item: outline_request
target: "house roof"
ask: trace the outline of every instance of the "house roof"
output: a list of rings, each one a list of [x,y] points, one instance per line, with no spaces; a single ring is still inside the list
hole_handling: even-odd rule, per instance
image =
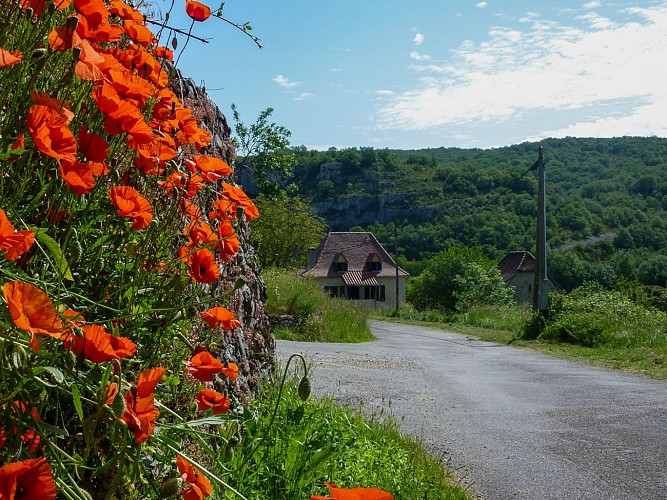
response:
[[[507,282],[519,272],[527,272],[534,273],[536,260],[530,251],[511,251],[499,262],[498,267],[502,276],[503,280]]]
[[[316,252],[316,261],[314,267],[300,273],[305,276],[320,277],[342,277],[349,284],[360,284],[377,285],[376,277],[388,277],[396,275],[396,263],[371,232],[330,232],[321,243]],[[343,273],[337,271],[334,267],[334,260],[342,254],[347,261],[347,271]],[[382,263],[380,271],[371,271],[371,265],[374,255],[377,255]],[[408,273],[399,268],[399,276],[407,277]]]

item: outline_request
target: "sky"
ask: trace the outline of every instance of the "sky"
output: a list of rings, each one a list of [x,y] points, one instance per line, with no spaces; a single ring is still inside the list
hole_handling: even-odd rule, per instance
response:
[[[194,25],[191,33],[209,41],[204,43],[178,35],[178,68],[201,85],[231,121],[230,105],[234,102],[244,123],[252,123],[265,108],[273,108],[271,120],[291,130],[291,145],[317,149],[356,147],[415,149],[434,147],[493,148],[553,137],[667,136],[667,0],[604,1],[444,0],[226,0],[222,16],[238,24],[249,22],[263,47],[259,49],[247,35],[216,17]],[[184,0],[175,1],[167,24],[188,31],[191,22],[184,12]],[[214,11],[220,5],[204,0]]]

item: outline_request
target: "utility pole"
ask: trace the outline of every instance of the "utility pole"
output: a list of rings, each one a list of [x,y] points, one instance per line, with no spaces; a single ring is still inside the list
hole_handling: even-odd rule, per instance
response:
[[[399,279],[398,256],[398,243],[397,228],[397,224],[394,227],[394,235],[395,257],[395,299],[396,303],[395,306],[395,310],[396,316],[398,316],[399,308]]]
[[[543,155],[543,148],[539,146],[537,162],[533,165],[533,169],[537,169],[538,173],[538,192],[537,215],[536,258],[536,263],[534,272],[533,293],[533,309],[539,311],[542,315],[546,315],[549,309],[548,292],[547,262],[546,251],[546,199],[545,176],[545,165]]]

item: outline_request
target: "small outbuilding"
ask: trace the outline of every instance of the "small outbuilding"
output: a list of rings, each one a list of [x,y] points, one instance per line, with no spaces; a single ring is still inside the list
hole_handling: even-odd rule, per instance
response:
[[[520,303],[532,302],[533,296],[534,276],[536,260],[530,251],[511,251],[499,262],[498,267],[506,285],[514,287],[515,291],[515,300]],[[561,291],[561,289],[547,274],[549,292],[554,291]]]
[[[323,287],[331,296],[349,299],[369,308],[391,309],[396,307],[396,292],[398,288],[398,305],[404,304],[406,299],[406,279],[409,274],[400,268],[371,232],[330,232],[317,249],[311,248],[308,255],[306,269],[300,272],[301,276],[312,277],[320,281]]]

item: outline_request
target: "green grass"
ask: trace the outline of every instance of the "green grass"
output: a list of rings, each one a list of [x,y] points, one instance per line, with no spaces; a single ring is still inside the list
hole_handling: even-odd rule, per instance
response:
[[[447,471],[443,462],[432,457],[421,444],[401,433],[396,422],[378,415],[367,417],[360,410],[337,406],[330,397],[300,401],[296,389],[296,380],[292,380],[284,390],[272,426],[271,419],[279,393],[277,386],[268,386],[243,414],[233,457],[224,448],[221,452],[221,461],[227,455],[226,462],[230,468],[240,470],[230,476],[231,485],[250,499],[308,500],[312,494],[325,495],[324,481],[343,487],[376,487],[392,493],[396,500],[469,500],[469,496],[451,472]]]
[[[275,339],[316,342],[336,342],[353,343],[370,341],[374,339],[366,324],[369,311],[347,300],[332,298],[322,290],[322,286],[315,280],[301,277],[292,271],[279,270],[274,268],[263,271],[263,277],[267,285],[268,297],[266,309],[270,317],[288,316],[290,319],[287,325],[277,325],[274,329]]]

